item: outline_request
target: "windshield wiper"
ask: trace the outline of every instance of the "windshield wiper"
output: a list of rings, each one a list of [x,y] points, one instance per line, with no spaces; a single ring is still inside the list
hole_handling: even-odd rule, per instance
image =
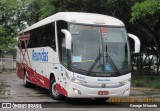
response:
[[[107,57],[110,64],[114,71],[115,69],[116,73],[117,71],[120,76],[121,74],[121,73],[117,67],[112,59],[109,55],[110,54],[106,53],[106,63],[107,61]]]
[[[93,69],[100,58],[102,54],[98,53],[100,54],[98,55],[95,61],[89,69],[88,74],[91,72],[92,72]]]

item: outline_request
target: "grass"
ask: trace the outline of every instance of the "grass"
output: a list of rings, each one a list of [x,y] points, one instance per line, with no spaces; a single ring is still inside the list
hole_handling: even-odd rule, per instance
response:
[[[160,80],[158,81],[153,81],[153,83],[152,83],[154,88],[160,89]]]
[[[132,75],[132,79],[131,83],[132,81],[132,86],[137,87],[146,87],[160,89],[160,77],[156,76],[155,77],[153,76],[144,76],[136,75]]]
[[[0,99],[9,99],[11,97],[0,97]]]
[[[5,87],[4,83],[2,82],[0,82],[0,89],[4,89]]]
[[[134,82],[134,86],[139,87],[144,87],[144,82],[140,80],[134,80],[133,84]]]
[[[1,95],[4,91],[6,86],[5,85],[3,82],[0,82],[0,93]]]

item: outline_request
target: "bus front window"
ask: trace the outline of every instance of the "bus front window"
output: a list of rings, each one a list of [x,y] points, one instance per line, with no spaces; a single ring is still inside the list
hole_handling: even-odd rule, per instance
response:
[[[111,28],[96,26],[86,25],[70,24],[69,28],[72,35],[72,40],[71,59],[71,67],[74,71],[75,72],[84,72],[81,74],[87,74],[93,76],[118,76],[122,70],[123,70],[129,69],[130,64],[129,60],[130,60],[129,50],[128,46],[126,33],[124,28]]]

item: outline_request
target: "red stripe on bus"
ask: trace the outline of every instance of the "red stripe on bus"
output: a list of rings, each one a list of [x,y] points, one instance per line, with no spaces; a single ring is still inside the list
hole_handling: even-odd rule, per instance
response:
[[[50,82],[48,78],[44,76],[39,74],[27,65],[26,64],[22,64],[18,62],[17,63],[19,71],[17,73],[18,76],[22,78],[21,79],[23,78],[23,73],[24,67],[28,75],[27,78],[28,81],[39,86],[44,88],[49,89],[49,86]],[[56,84],[56,89],[59,93],[63,95],[68,96],[68,92],[59,84]]]
[[[49,89],[49,84],[50,82],[48,78],[38,73],[31,68],[29,66],[25,65],[25,68],[28,75],[27,78],[27,80],[31,81],[32,83],[47,89]]]
[[[56,90],[61,94],[65,96],[68,96],[68,92],[59,84],[56,84]]]
[[[28,81],[39,86],[44,88],[49,89],[50,80],[46,77],[40,74],[39,74],[27,65],[22,63],[17,62],[17,74],[20,79],[23,79],[24,73],[23,75],[24,67],[28,75],[27,78]]]

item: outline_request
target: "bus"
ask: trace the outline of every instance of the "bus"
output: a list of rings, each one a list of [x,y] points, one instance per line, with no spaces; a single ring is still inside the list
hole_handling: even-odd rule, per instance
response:
[[[134,42],[134,53],[138,53],[140,50],[140,41],[136,36],[132,34],[128,34],[126,30],[123,22],[113,17],[105,15],[92,13],[72,12],[59,12],[40,21],[34,24],[23,30],[19,34],[17,56],[17,74],[20,79],[23,79],[23,84],[27,87],[33,84],[44,88],[49,90],[51,97],[56,100],[60,100],[65,97],[70,98],[85,98],[106,99],[110,97],[124,97],[129,96],[130,92],[131,78],[131,69],[130,50],[129,46],[128,37],[132,38]]]

